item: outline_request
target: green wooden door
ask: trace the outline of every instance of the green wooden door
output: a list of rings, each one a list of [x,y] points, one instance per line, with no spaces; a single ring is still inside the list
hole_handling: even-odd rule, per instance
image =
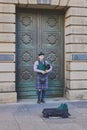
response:
[[[35,81],[36,75],[34,71],[33,70],[33,65],[35,60],[37,60],[39,51],[41,50],[45,52],[45,56],[48,61],[52,64],[53,68],[53,69],[49,76],[49,88],[47,92],[47,97],[56,97],[63,96],[64,82],[64,76],[63,57],[63,42],[64,36],[63,32],[64,28],[63,27],[64,19],[64,15],[62,14],[58,14],[57,12],[53,11],[48,11],[34,10],[36,11],[28,10],[24,11],[20,10],[18,10],[17,17],[17,43],[16,48],[17,50],[16,59],[17,64],[16,65],[16,85],[18,96],[18,98],[23,99],[33,98],[36,97]]]

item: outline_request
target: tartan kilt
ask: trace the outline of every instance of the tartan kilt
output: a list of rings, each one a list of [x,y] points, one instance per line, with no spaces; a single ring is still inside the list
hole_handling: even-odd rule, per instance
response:
[[[48,89],[48,75],[45,76],[45,80],[44,84],[41,84],[40,80],[40,76],[38,75],[37,74],[36,83],[36,89],[39,90],[44,90]]]

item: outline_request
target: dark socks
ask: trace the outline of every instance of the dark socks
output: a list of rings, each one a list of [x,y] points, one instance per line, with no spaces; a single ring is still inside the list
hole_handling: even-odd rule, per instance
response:
[[[37,94],[38,98],[37,103],[39,104],[42,103],[40,102],[45,103],[44,98],[45,98],[46,90],[40,90],[42,91],[37,91]]]
[[[37,103],[40,103],[41,95],[41,91],[37,91],[38,99]]]
[[[42,94],[41,101],[42,102],[44,103],[45,101],[44,100],[46,92],[45,90],[42,90]]]

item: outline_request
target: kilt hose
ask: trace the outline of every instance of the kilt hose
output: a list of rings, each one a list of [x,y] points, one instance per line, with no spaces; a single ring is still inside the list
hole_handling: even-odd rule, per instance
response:
[[[38,99],[37,103],[44,102],[42,103],[46,102],[44,100],[46,93],[47,88],[48,90],[48,74],[43,75],[39,75],[38,73],[36,80],[36,86]],[[42,84],[40,80],[42,76],[43,77],[45,78],[45,82],[43,83]]]

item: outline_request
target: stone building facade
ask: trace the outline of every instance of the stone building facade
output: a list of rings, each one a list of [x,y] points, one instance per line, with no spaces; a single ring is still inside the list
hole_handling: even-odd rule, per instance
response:
[[[16,80],[16,54],[17,56],[16,49],[16,43],[17,45],[16,38],[17,33],[16,24],[16,16],[17,8],[21,8],[24,9],[26,8],[31,9],[29,8],[36,9],[40,9],[57,10],[55,11],[63,10],[65,11],[64,18],[64,75],[65,73],[64,79],[65,83],[64,84],[64,96],[69,99],[87,99],[87,0],[0,0],[0,102],[17,102]]]

